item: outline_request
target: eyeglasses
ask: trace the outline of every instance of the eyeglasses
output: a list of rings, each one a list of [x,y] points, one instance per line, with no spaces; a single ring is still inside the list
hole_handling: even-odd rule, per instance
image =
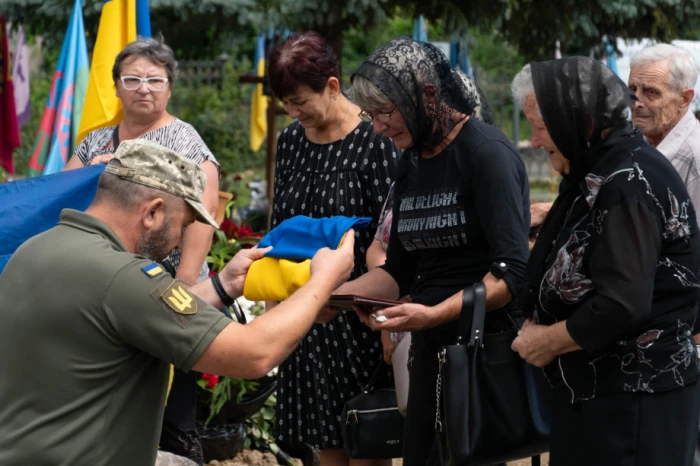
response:
[[[151,91],[156,91],[156,92],[164,90],[169,78],[157,77],[142,78],[135,76],[122,76],[120,79],[123,85],[124,89],[131,91],[138,90],[144,82]]]
[[[359,118],[363,121],[367,122],[371,122],[375,119],[380,122],[387,123],[391,120],[392,115],[398,111],[398,107],[389,113],[381,113],[374,116],[367,112],[363,111],[358,114]]]

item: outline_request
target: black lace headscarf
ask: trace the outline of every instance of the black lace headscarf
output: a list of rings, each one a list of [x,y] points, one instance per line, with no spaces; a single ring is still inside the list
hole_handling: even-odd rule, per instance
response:
[[[635,98],[627,86],[617,75],[601,62],[587,57],[570,57],[552,61],[531,63],[532,76],[537,103],[549,135],[559,150],[570,161],[569,174],[563,175],[559,190],[559,194],[544,222],[530,257],[525,275],[526,283],[526,293],[522,303],[527,316],[532,316],[533,300],[537,295],[547,262],[557,236],[574,201],[581,192],[579,185],[597,164],[608,155],[614,156],[619,153],[608,149],[623,137],[630,136],[634,131],[627,119],[627,113]]]
[[[463,81],[451,67],[448,59],[438,48],[428,43],[414,41],[406,37],[398,37],[377,48],[360,66],[354,75],[361,76],[374,84],[397,108],[404,120],[412,139],[412,152],[418,153],[433,149],[441,143],[459,121],[459,114],[472,115],[476,103],[474,94],[468,91]],[[434,101],[430,97],[434,93]]]

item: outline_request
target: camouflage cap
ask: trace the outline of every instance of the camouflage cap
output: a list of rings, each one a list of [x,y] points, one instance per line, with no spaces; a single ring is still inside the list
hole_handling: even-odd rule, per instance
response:
[[[198,165],[175,152],[152,141],[137,139],[121,142],[113,157],[118,163],[110,162],[105,170],[121,178],[172,194],[184,199],[195,211],[197,221],[209,224],[218,229],[216,221],[202,204],[202,196],[206,183],[206,174]]]

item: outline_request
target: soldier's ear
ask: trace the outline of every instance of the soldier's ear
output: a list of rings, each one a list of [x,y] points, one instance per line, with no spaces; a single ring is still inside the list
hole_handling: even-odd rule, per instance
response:
[[[141,213],[141,220],[143,228],[147,230],[155,231],[159,229],[165,220],[165,202],[163,198],[156,198],[141,204],[140,215]]]

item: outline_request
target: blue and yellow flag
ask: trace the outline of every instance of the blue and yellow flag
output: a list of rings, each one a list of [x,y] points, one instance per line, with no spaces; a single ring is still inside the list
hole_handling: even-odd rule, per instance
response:
[[[264,140],[267,130],[267,120],[266,116],[268,101],[267,97],[263,93],[263,84],[257,84],[252,97],[250,118],[251,120],[251,127],[250,138],[251,150],[255,151],[259,150]],[[265,57],[265,34],[259,34],[256,46],[254,60],[254,68],[258,76],[263,77],[265,73],[266,62]]]
[[[84,211],[91,203],[97,190],[98,180],[105,167],[102,163],[97,165],[68,171],[49,176],[44,176],[0,184],[0,239],[0,274],[16,249],[30,238],[55,226],[58,222],[62,209],[69,208]]]
[[[29,176],[35,176],[60,172],[64,167],[76,144],[77,131],[83,108],[88,75],[88,60],[81,0],[75,0],[68,28],[64,40],[45,109],[42,116],[32,155],[29,162]]]
[[[123,118],[123,112],[121,104],[115,93],[115,86],[112,76],[112,70],[116,56],[127,44],[136,40],[137,35],[147,37],[151,36],[148,0],[105,0],[93,54],[84,107],[77,139],[78,143],[91,131],[101,127],[115,125],[121,122]]]

